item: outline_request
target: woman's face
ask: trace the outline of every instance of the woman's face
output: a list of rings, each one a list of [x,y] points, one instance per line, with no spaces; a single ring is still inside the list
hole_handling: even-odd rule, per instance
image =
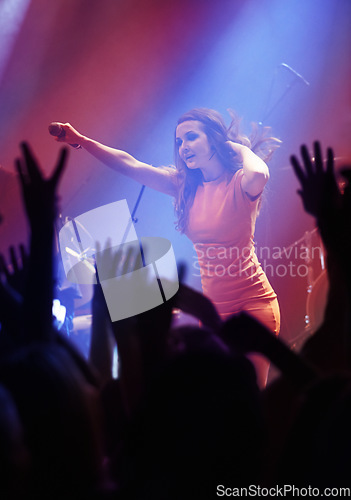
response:
[[[193,120],[191,121],[186,121],[178,125],[176,129],[176,144],[178,148],[180,158],[181,158],[189,169],[206,168],[213,155],[213,149],[210,145],[206,134],[203,130],[203,126],[201,122]]]

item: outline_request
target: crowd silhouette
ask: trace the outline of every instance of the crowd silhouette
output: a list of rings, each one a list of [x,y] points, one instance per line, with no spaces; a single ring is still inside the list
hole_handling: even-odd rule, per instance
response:
[[[51,314],[55,287],[54,246],[58,187],[68,159],[67,149],[62,149],[52,176],[46,180],[30,146],[23,142],[16,166],[30,231],[29,247],[9,248],[9,256],[0,255],[0,498],[19,499],[33,498],[70,499],[173,500],[217,498],[224,487],[237,488],[259,485],[266,487],[282,484],[323,488],[348,487],[351,437],[349,422],[351,410],[351,272],[347,264],[351,249],[351,166],[341,170],[347,185],[341,191],[335,177],[333,151],[328,148],[325,160],[320,143],[315,142],[312,153],[303,145],[300,156],[291,156],[292,167],[300,184],[299,192],[306,212],[314,217],[326,250],[329,291],[323,324],[297,354],[250,316],[241,313],[222,323],[213,305],[206,297],[182,283],[176,296],[162,305],[140,315],[112,323],[100,285],[96,285],[92,305],[93,318],[89,358],[85,359],[66,336],[57,331]],[[263,391],[258,388],[255,371],[247,356],[258,352],[278,368],[280,376]],[[200,326],[172,327],[172,311],[176,307],[198,319]],[[125,265],[130,271],[135,265],[135,255],[130,251],[116,258],[111,254],[111,266]],[[113,348],[116,343],[119,357],[118,379],[112,377]]]

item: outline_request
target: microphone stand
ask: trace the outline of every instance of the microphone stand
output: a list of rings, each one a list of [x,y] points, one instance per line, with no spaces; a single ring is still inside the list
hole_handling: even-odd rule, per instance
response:
[[[291,90],[298,80],[296,77],[291,84],[290,82],[283,93],[278,99],[271,107],[266,113],[263,118],[259,123],[260,126],[264,125],[263,124],[267,119],[273,112],[284,99]]]
[[[139,221],[138,220],[135,216],[142,197],[144,191],[146,186],[142,185],[131,215],[131,218],[130,218],[123,236],[121,243],[122,246],[125,242],[130,229],[133,223],[137,223]],[[139,242],[140,246],[141,256],[142,258],[144,268],[145,266],[145,262],[144,255],[141,243]]]
[[[268,119],[275,110],[287,96],[299,80],[307,86],[311,85],[305,78],[291,67],[285,63],[280,63],[280,65],[275,69],[272,80],[267,99],[267,103],[265,109],[265,114],[263,114],[263,119],[259,122],[259,126],[263,128],[263,124]],[[307,283],[306,289],[307,295],[311,293],[315,282],[313,279],[313,273],[311,253],[312,245],[312,236],[313,232],[306,231],[303,237],[288,247],[289,248],[304,242],[307,253],[305,261],[308,268]],[[289,71],[294,77],[287,85],[284,91],[278,99],[269,107],[269,106],[278,69],[282,67]],[[307,331],[310,335],[312,332],[312,326],[310,323],[310,318],[306,309],[304,318],[305,326],[304,331],[301,333],[290,342],[290,346],[292,350],[296,350],[299,345],[300,347],[301,340],[305,340]]]
[[[260,127],[262,125],[278,106],[286,97],[291,90],[298,81],[302,82],[309,86],[309,82],[308,82],[298,73],[285,63],[281,63],[275,70],[269,92],[267,100],[267,104],[265,108],[266,111],[262,119],[259,123]],[[294,79],[289,83],[287,85],[284,92],[272,106],[268,109],[269,102],[270,102],[275,80],[277,74],[277,70],[281,67],[285,68],[294,75]]]

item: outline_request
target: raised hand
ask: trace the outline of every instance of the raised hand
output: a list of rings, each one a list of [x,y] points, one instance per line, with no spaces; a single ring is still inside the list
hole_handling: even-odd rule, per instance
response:
[[[6,281],[11,288],[23,296],[25,288],[25,276],[26,268],[28,261],[28,255],[25,248],[23,244],[20,244],[19,248],[19,252],[21,259],[22,266],[20,266],[20,261],[17,254],[14,246],[10,246],[9,250],[11,267],[11,271],[3,255],[4,254],[0,254],[0,273],[5,277]]]
[[[21,266],[16,252],[15,247],[11,246],[9,250],[10,256],[10,266],[8,266],[4,255],[0,253],[0,320],[1,326],[7,336],[7,343],[8,345],[17,340],[21,328],[22,308],[23,298],[26,282],[25,277],[28,258],[27,254],[23,245],[20,245],[19,252],[21,256],[22,266]]]
[[[334,170],[334,154],[331,148],[327,149],[326,167],[324,169],[324,163],[320,143],[315,141],[314,146],[314,159],[310,154],[305,144],[301,146],[301,154],[303,167],[296,156],[291,156],[290,160],[296,176],[300,182],[301,188],[298,192],[302,199],[305,211],[310,214],[316,217],[318,220],[326,216],[334,215],[335,211],[340,207],[341,198],[341,194],[336,181]]]
[[[184,284],[180,283],[179,289],[173,300],[172,305],[180,309],[184,312],[193,316],[201,321],[203,325],[211,329],[216,332],[221,325],[222,322],[214,305],[207,297],[190,287]]]
[[[57,164],[51,177],[47,179],[44,178],[40,167],[28,144],[24,142],[21,144],[22,154],[22,158],[16,160],[15,164],[19,175],[26,212],[32,229],[46,222],[52,224],[56,216],[56,191],[65,167],[67,158],[68,151],[65,147],[60,152]]]
[[[314,142],[314,159],[310,155],[306,146],[301,146],[302,166],[296,156],[291,156],[291,162],[295,173],[301,185],[300,194],[306,211],[316,217],[318,226],[327,252],[327,266],[329,282],[328,302],[325,310],[324,321],[321,327],[306,343],[301,354],[310,361],[321,371],[331,372],[350,368],[351,364],[350,333],[351,273],[347,264],[351,253],[351,171],[349,167],[345,167],[341,172],[347,183],[343,190],[339,188],[334,171],[334,161],[332,148],[327,150],[326,166],[324,166],[320,143]]]
[[[65,167],[68,151],[65,147],[60,153],[57,164],[51,177],[47,179],[44,178],[40,167],[31,149],[27,143],[21,143],[22,156],[15,163],[19,176],[25,208],[31,229],[30,255],[23,306],[23,341],[27,343],[34,341],[51,341],[53,337],[52,318],[53,287],[54,283],[53,272],[53,253],[54,225],[56,214],[57,188]]]
[[[111,246],[111,241],[109,238],[105,246],[104,250],[101,250],[101,246],[99,242],[96,242],[96,262],[98,274],[98,281],[100,282],[130,273],[142,267],[141,257],[139,247],[136,247],[134,243],[121,245],[116,249]]]
[[[258,353],[262,354],[279,368],[284,375],[292,381],[295,386],[303,386],[309,383],[317,376],[313,369],[276,337],[272,335],[268,329],[254,318],[245,312],[233,316],[224,322],[219,335],[233,351],[238,354]]]

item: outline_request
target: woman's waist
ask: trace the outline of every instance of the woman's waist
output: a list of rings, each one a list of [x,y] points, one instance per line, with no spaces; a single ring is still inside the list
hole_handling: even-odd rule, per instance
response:
[[[233,296],[242,298],[245,297],[277,297],[267,277],[258,262],[249,264],[245,266],[237,265],[239,266],[232,265],[228,267],[218,264],[214,266],[210,266],[200,267],[200,273],[203,292],[213,300],[232,300]]]
[[[255,254],[248,258],[236,259],[234,262],[226,259],[198,260],[197,267],[199,269],[202,282],[205,283],[215,281],[222,282],[229,281],[233,287],[233,282],[238,284],[242,283],[245,287],[251,282],[258,280],[259,282],[261,275],[265,280],[267,279],[259,263]]]

